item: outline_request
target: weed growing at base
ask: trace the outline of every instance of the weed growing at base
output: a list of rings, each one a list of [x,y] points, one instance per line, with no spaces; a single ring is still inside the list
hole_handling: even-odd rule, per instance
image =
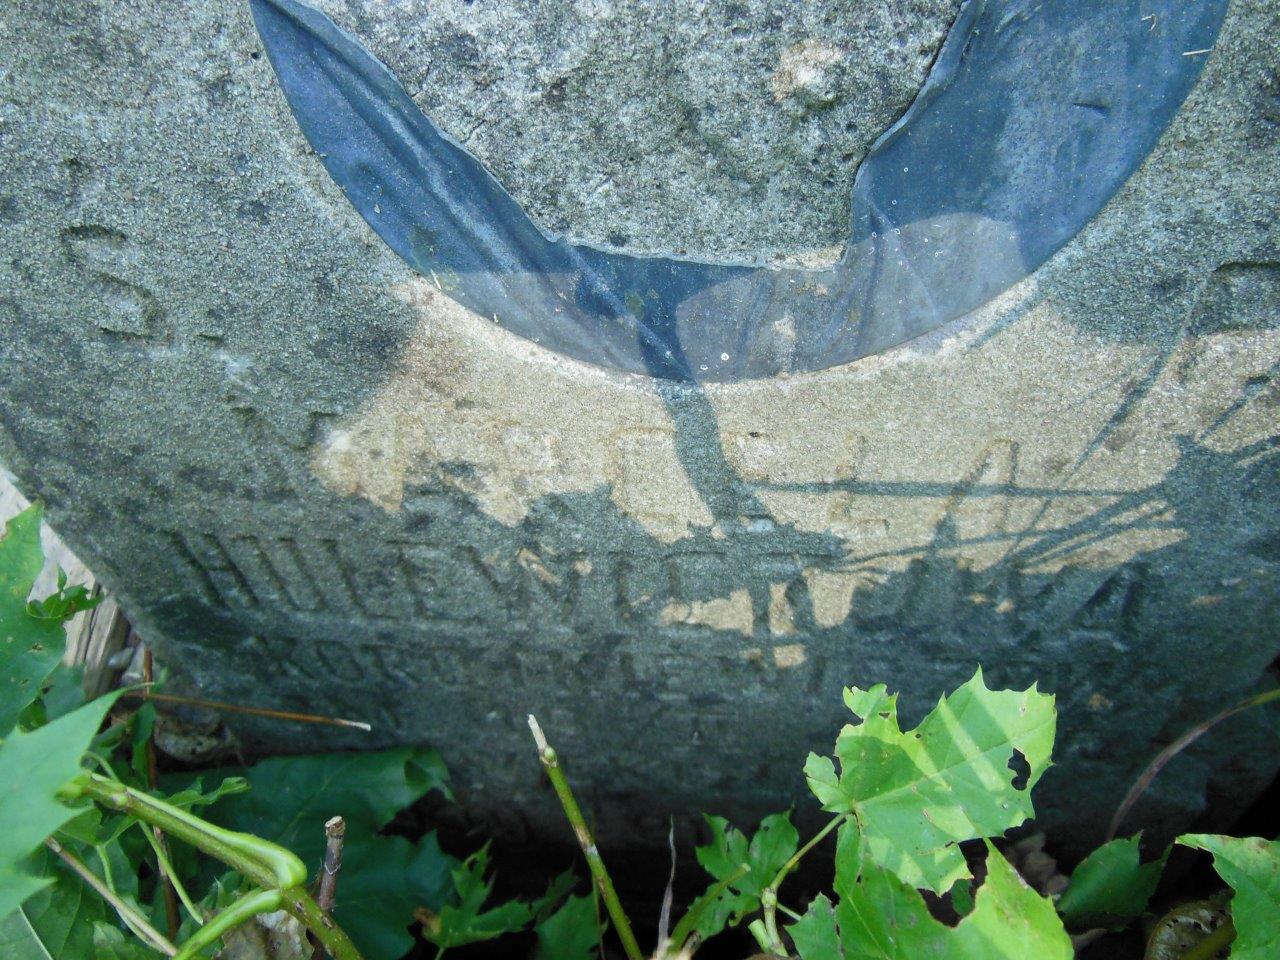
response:
[[[54,595],[32,603],[28,598],[43,564],[38,506],[9,521],[0,546],[0,957],[99,960],[214,957],[223,950],[257,960],[299,960],[328,953],[339,960],[397,960],[413,947],[412,927],[442,955],[460,946],[533,928],[533,960],[592,960],[616,940],[630,960],[645,960],[559,760],[532,718],[540,757],[582,845],[593,884],[584,896],[572,874],[553,878],[542,898],[494,903],[487,845],[461,861],[443,852],[434,831],[415,841],[383,832],[397,812],[434,790],[448,796],[447,774],[436,752],[422,748],[270,759],[248,768],[152,782],[147,757],[155,714],[151,702],[124,711],[116,693],[85,704],[66,692],[76,687],[62,663],[66,621],[95,601],[61,577]],[[673,925],[664,919],[652,957],[688,958],[707,938],[743,925],[766,954],[810,960],[886,960],[1074,957],[1072,935],[1126,927],[1145,913],[1168,855],[1143,863],[1137,837],[1110,841],[1080,864],[1062,895],[1049,897],[1028,886],[992,841],[1034,817],[1031,792],[1049,764],[1057,724],[1053,696],[1037,691],[990,691],[979,670],[910,730],[900,728],[896,697],[882,686],[844,691],[852,720],[837,736],[832,757],[809,756],[803,774],[829,822],[803,844],[787,812],[766,817],[750,837],[720,817],[707,817],[711,841],[695,851],[711,882]],[[1280,843],[1255,838],[1184,834],[1177,843],[1208,852],[1233,895],[1221,921],[1169,950],[1153,936],[1150,960],[1208,960],[1229,946],[1233,960],[1264,960],[1280,949]],[[786,902],[782,886],[804,856],[835,835],[832,889],[804,904]],[[310,877],[335,866],[326,850],[326,822],[338,814],[347,822],[333,907],[313,899]],[[985,880],[976,884],[960,844],[974,840],[985,845]],[[926,893],[960,917],[954,925],[940,921]]]

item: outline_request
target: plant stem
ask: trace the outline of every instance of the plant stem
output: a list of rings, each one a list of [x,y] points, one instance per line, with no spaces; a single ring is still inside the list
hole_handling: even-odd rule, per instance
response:
[[[334,960],[362,960],[360,952],[345,933],[316,903],[302,886],[296,886],[283,892],[283,908],[300,921]]]
[[[161,877],[169,936],[176,937],[180,926],[180,916],[178,908],[178,881],[167,855],[167,846],[163,833],[153,830],[154,838],[149,836],[156,854]],[[154,791],[158,783],[158,772],[154,736],[155,709],[153,705],[151,716],[152,723],[143,746],[148,788]],[[144,696],[149,700],[151,696],[151,686],[154,681],[154,662],[153,653],[149,646],[142,644],[142,676],[144,684]],[[191,911],[190,899],[183,890],[182,895],[183,904]],[[198,912],[191,912],[198,925],[204,921]]]
[[[341,867],[346,824],[342,816],[335,816],[326,821],[324,826],[326,838],[326,848],[319,875],[315,884],[317,905],[325,915],[330,915],[336,902],[336,887]],[[319,942],[314,934],[308,933],[308,939],[318,957],[321,950]]]
[[[318,906],[327,913],[332,910],[336,900],[336,887],[341,867],[346,824],[342,816],[336,816],[325,822],[326,848],[317,889],[316,901]]]
[[[1243,711],[1280,699],[1280,687],[1246,699],[1237,704],[1194,726],[1179,737],[1156,756],[1133,784],[1118,808],[1111,822],[1105,839],[1109,842],[1117,835],[1120,826],[1132,807],[1167,763],[1183,750],[1218,724]]]
[[[93,848],[99,859],[102,869],[103,879],[107,886],[113,891],[115,890],[115,883],[108,857],[107,848],[105,844],[94,844]]]
[[[1182,954],[1181,960],[1212,960],[1236,939],[1237,932],[1231,920],[1228,919],[1202,940]]]
[[[166,915],[169,896],[174,895],[180,900],[192,918],[198,925],[204,923],[205,918],[177,877],[167,852],[163,833],[140,821],[139,826],[152,848],[157,860],[160,873],[166,884]]]
[[[172,942],[157,931],[139,914],[98,877],[77,857],[65,848],[55,839],[51,837],[46,839],[45,844],[51,850],[90,887],[112,906],[127,926],[137,935],[156,949],[171,957],[175,956],[178,951]]]
[[[771,890],[776,894],[786,877],[798,864],[802,858],[806,855],[829,834],[848,818],[851,814],[840,814],[834,818],[798,850],[783,866],[775,876],[767,889]]]
[[[635,937],[629,920],[619,901],[613,884],[558,760],[557,754],[549,745],[541,728],[531,714],[528,720],[542,762],[566,816],[571,825],[625,952],[629,960],[645,960]]]
[[[761,950],[772,952],[773,948],[769,935],[762,919],[758,918],[749,923],[747,928]]]
[[[105,806],[128,814],[181,840],[218,859],[272,894],[280,894],[282,907],[302,923],[334,960],[362,960],[360,953],[344,932],[315,902],[303,887],[307,879],[306,866],[288,850],[256,837],[223,829],[161,800],[112,780],[91,773],[82,792]]]
[[[229,703],[175,695],[133,691],[128,691],[123,696],[139,697],[156,701],[191,706],[218,712],[231,712],[296,722],[324,725],[356,729],[366,732],[372,731],[372,725],[362,721],[266,708],[245,706]]]
[[[789,858],[762,893],[761,897],[764,929],[770,941],[767,948],[777,954],[783,955],[787,952],[781,938],[777,923],[776,913],[779,907],[777,897],[780,886],[803,858],[834,830],[849,818],[852,814],[841,814],[836,816]],[[790,915],[795,915],[790,911],[786,911]]]
[[[236,900],[202,926],[183,944],[174,960],[188,960],[197,956],[204,947],[211,945],[227,933],[261,913],[272,912],[279,909],[282,901],[282,892],[278,890],[255,890]]]
[[[307,869],[292,853],[279,846],[249,835],[226,830],[201,819],[182,809],[120,783],[92,774],[83,787],[84,793],[105,806],[127,813],[180,839],[223,862],[264,888],[277,890],[306,882]]]

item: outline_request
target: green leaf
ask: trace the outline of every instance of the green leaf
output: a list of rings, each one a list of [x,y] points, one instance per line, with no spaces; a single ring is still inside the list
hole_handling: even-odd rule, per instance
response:
[[[191,810],[212,805],[224,797],[245,793],[251,789],[248,780],[243,777],[233,776],[224,778],[214,790],[206,792],[203,789],[203,777],[197,777],[189,788],[177,792],[167,797],[166,801],[172,805]]]
[[[116,696],[100,698],[69,714],[31,732],[14,731],[0,745],[0,917],[6,916],[28,897],[52,883],[51,877],[31,875],[25,862],[47,837],[84,811],[85,807],[73,808],[58,799],[59,791],[84,773],[80,764],[84,753]]]
[[[431,832],[415,844],[402,837],[376,837],[371,840],[344,845],[343,867],[338,887],[335,918],[360,949],[366,960],[397,960],[410,949],[413,939],[409,932],[415,909],[438,910],[453,890],[452,869],[459,861],[441,851],[435,832]]]
[[[1280,955],[1280,841],[1269,841],[1259,838],[1237,838],[1216,835],[1189,834],[1178,837],[1177,843],[1213,854],[1215,870],[1234,891],[1230,905],[1231,913],[1237,936],[1231,947],[1230,960],[1271,960]]]
[[[819,895],[810,903],[807,911],[798,921],[787,928],[801,960],[844,960],[832,904],[825,896]]]
[[[864,860],[864,850],[861,833],[856,820],[846,820],[840,826],[837,833],[837,846],[835,860],[835,873],[834,888],[838,895],[843,896],[846,891],[852,890],[862,872]]]
[[[305,861],[318,864],[325,845],[324,822],[338,814],[347,821],[347,845],[364,834],[373,833],[388,825],[394,815],[435,788],[448,795],[446,770],[436,751],[418,747],[404,747],[382,751],[302,755],[269,759],[247,768],[204,771],[212,779],[237,775],[249,784],[247,792],[225,798],[207,815],[219,825],[256,834],[292,850]],[[174,789],[179,783],[190,790],[194,782],[189,776],[180,780],[166,780],[166,788]]]
[[[974,883],[969,879],[964,879],[956,882],[950,893],[952,907],[959,917],[964,917],[971,913],[974,907]]]
[[[127,936],[114,926],[100,922],[93,926],[93,960],[160,960],[162,955],[151,950],[134,938]]]
[[[1160,880],[1168,855],[1168,850],[1157,860],[1144,864],[1140,862],[1139,834],[1130,838],[1113,840],[1092,852],[1073,872],[1069,885],[1058,900],[1058,910],[1068,926],[1078,929],[1124,927],[1142,915]]]
[[[19,908],[0,921],[0,956],[7,960],[69,960],[92,957],[93,924],[106,918],[105,907],[99,898],[76,878],[55,868],[52,855],[43,852],[33,859],[41,872],[52,880],[51,885],[27,899]]]
[[[543,923],[557,908],[577,884],[577,877],[571,869],[563,872],[553,878],[543,896],[531,903],[531,908],[535,925]]]
[[[843,728],[834,747],[841,768],[838,776],[830,759],[811,755],[804,769],[812,791],[828,811],[855,814],[862,828],[864,855],[913,886],[926,888],[940,895],[969,874],[959,841],[997,836],[1034,815],[1030,792],[1049,764],[1056,723],[1054,697],[1039,693],[1034,686],[1024,691],[990,691],[979,669],[972,679],[941,700],[914,730],[903,732],[899,726],[896,695],[889,696],[882,684],[865,691],[853,687],[845,691],[845,703],[863,722]],[[1026,782],[1015,788],[1012,763],[1019,755],[1027,768]]]
[[[868,863],[855,887],[842,896],[835,913],[845,960],[915,960],[926,957],[936,960],[1025,960],[1073,960],[1073,946],[1051,903],[1026,885],[1001,854],[988,841],[987,878],[975,897],[974,910],[952,928],[933,918],[920,892],[902,881],[891,872]],[[813,953],[815,957],[836,956],[840,954]]]
[[[534,928],[538,940],[533,960],[592,960],[596,957],[600,931],[595,904],[591,896],[570,896],[558,910]]]
[[[57,574],[56,588],[54,593],[39,601],[29,601],[27,605],[29,614],[36,619],[54,621],[62,623],[70,619],[80,612],[94,608],[105,598],[101,595],[93,596],[85,585],[67,586],[67,573],[59,567]]]
[[[695,927],[705,940],[719,933],[728,925],[736,926],[749,914],[760,908],[760,895],[796,851],[799,839],[788,812],[765,817],[750,840],[721,817],[705,816],[712,832],[712,843],[694,850],[699,862],[718,885],[734,876],[744,864],[750,871],[713,895],[710,890],[705,896],[714,896],[714,900],[707,905],[695,904],[702,912]]]
[[[438,913],[420,912],[424,938],[441,948],[446,949],[491,939],[523,929],[532,917],[532,910],[529,904],[514,900],[483,910],[492,890],[492,879],[485,876],[488,869],[488,844],[461,864],[453,873],[455,899],[442,907]]]
[[[239,774],[249,784],[248,792],[225,796],[203,815],[220,826],[260,836],[291,849],[314,870],[319,870],[325,844],[324,823],[334,815],[343,815],[347,826],[335,918],[368,960],[399,960],[413,945],[409,931],[416,908],[439,909],[452,887],[450,871],[458,862],[442,852],[433,833],[415,844],[402,837],[379,834],[398,812],[434,789],[448,795],[447,772],[436,750],[406,746],[387,751],[309,755],[270,759],[245,769],[205,771],[211,777]],[[166,789],[192,788],[190,776],[182,780],[166,779]]]
[[[0,736],[14,727],[23,711],[39,697],[44,684],[58,665],[65,646],[65,630],[61,619],[39,619],[30,613],[27,599],[42,568],[44,560],[40,537],[42,511],[38,503],[14,517],[7,523],[0,539]]]

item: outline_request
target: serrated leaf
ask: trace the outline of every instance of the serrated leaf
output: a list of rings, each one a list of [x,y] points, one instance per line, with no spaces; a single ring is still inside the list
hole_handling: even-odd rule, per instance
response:
[[[1032,890],[998,851],[988,842],[987,877],[975,898],[974,910],[952,928],[933,918],[920,892],[887,870],[868,863],[858,883],[842,897],[834,910],[845,960],[918,960],[924,956],[936,960],[1073,960],[1073,946],[1051,902]]]
[[[1073,872],[1068,886],[1059,899],[1058,910],[1069,927],[1084,929],[1097,927],[1118,928],[1126,926],[1142,915],[1160,880],[1169,853],[1167,849],[1159,859],[1142,864],[1139,850],[1140,834],[1130,838],[1113,840],[1092,852]]]
[[[413,939],[409,932],[415,909],[439,910],[453,890],[451,871],[459,862],[441,850],[436,833],[432,831],[415,844],[398,836],[384,837],[344,847],[343,867],[338,886],[335,918],[360,949],[365,960],[398,960],[412,945]]]
[[[0,539],[0,736],[4,735],[16,725],[20,716],[40,695],[43,686],[58,665],[65,647],[65,630],[61,619],[41,619],[33,616],[28,607],[28,597],[43,566],[44,560],[40,537],[42,510],[37,503],[9,520]]]
[[[223,778],[216,788],[210,791],[203,791],[203,777],[197,777],[190,787],[167,796],[165,801],[174,806],[189,810],[194,810],[210,806],[223,798],[248,792],[251,788],[248,780],[243,777],[233,776]]]
[[[451,888],[450,871],[458,862],[442,852],[433,833],[414,844],[404,838],[379,834],[397,813],[434,789],[448,794],[447,773],[437,751],[418,747],[403,747],[385,751],[310,755],[269,759],[251,767],[204,772],[209,776],[242,775],[249,785],[248,792],[224,797],[203,815],[218,825],[262,837],[292,849],[312,870],[319,870],[325,844],[324,823],[337,814],[347,820],[342,871],[338,886],[334,916],[368,960],[399,960],[412,946],[413,911],[420,907],[439,909]],[[165,784],[170,790],[191,784],[189,777],[180,782],[170,777]]]
[[[454,897],[437,912],[422,916],[422,929],[424,938],[443,950],[487,940],[523,929],[532,918],[532,910],[529,904],[514,900],[484,909],[492,890],[492,879],[487,876],[489,855],[487,844],[453,870]]]
[[[834,749],[841,766],[838,776],[830,759],[811,755],[804,769],[811,789],[828,811],[854,814],[862,827],[864,856],[897,874],[905,883],[943,894],[958,880],[970,875],[958,842],[999,835],[1034,815],[1030,791],[1048,766],[1056,722],[1053,696],[1040,694],[1034,686],[1024,691],[990,691],[985,685],[981,671],[939,703],[913,731],[900,730],[896,695],[888,695],[881,684],[867,691],[851,688],[845,692],[845,703],[863,722],[843,728]],[[1025,784],[1014,787],[1015,773],[1010,764],[1019,754],[1028,768]]]
[[[208,816],[220,825],[256,834],[290,849],[310,864],[318,862],[325,845],[324,822],[338,814],[346,820],[349,844],[354,833],[375,832],[387,825],[396,814],[435,788],[448,796],[447,773],[437,751],[419,747],[403,747],[381,751],[301,755],[268,759],[247,768],[225,768],[203,772],[212,780],[238,775],[248,783],[248,792],[224,798]],[[193,779],[165,780],[168,788],[190,788]]]
[[[1213,855],[1215,871],[1235,891],[1229,906],[1237,935],[1230,952],[1231,960],[1271,960],[1280,955],[1280,841],[1269,841],[1259,838],[1238,838],[1216,835],[1189,834],[1178,837],[1179,844],[1209,852]]]
[[[553,914],[577,884],[578,880],[574,872],[570,869],[559,874],[551,880],[544,894],[530,904],[535,925],[541,924]]]
[[[0,745],[0,917],[6,916],[24,900],[52,882],[48,876],[35,876],[29,872],[27,860],[47,837],[83,812],[85,807],[70,807],[58,798],[59,790],[82,774],[81,759],[116,697],[112,695],[100,698],[69,714],[33,731],[13,731]]]
[[[819,895],[810,904],[805,914],[787,929],[801,960],[844,960],[834,911],[830,901],[824,895]]]
[[[106,918],[105,907],[101,900],[76,878],[57,870],[53,865],[53,855],[42,852],[32,859],[39,873],[50,878],[51,884],[26,900],[19,908],[0,921],[0,956],[7,960],[71,960],[75,958],[90,958],[93,954],[93,924]]]
[[[600,933],[595,905],[592,896],[570,896],[558,910],[535,927],[537,942],[533,960],[595,960]]]
[[[745,865],[749,871],[716,892],[709,891],[703,896],[712,898],[710,903],[698,903],[692,908],[702,910],[696,928],[704,940],[719,933],[727,926],[737,926],[747,915],[760,908],[760,895],[796,851],[799,839],[788,812],[764,817],[751,840],[721,817],[705,816],[712,833],[711,844],[694,849],[698,861],[718,885],[732,877]]]

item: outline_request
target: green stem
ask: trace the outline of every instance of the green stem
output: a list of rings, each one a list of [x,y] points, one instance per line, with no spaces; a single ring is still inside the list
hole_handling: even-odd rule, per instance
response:
[[[307,892],[304,886],[300,884],[283,892],[283,908],[305,926],[333,960],[362,960],[360,952],[344,931],[321,909]]]
[[[775,876],[767,889],[771,890],[776,894],[788,874],[795,869],[802,858],[806,855],[852,814],[840,814],[834,818],[798,850],[783,866]]]
[[[1181,960],[1212,960],[1236,939],[1237,932],[1231,920],[1227,920],[1202,940],[1183,953]]]
[[[765,929],[770,943],[769,952],[775,954],[782,954],[787,952],[781,938],[780,932],[778,928],[776,915],[777,903],[776,893],[771,889],[766,889],[762,894],[761,900],[762,904],[762,912]]]
[[[777,903],[777,910],[785,915],[794,921],[799,921],[803,919],[801,915],[780,903]]]
[[[763,920],[758,918],[749,923],[747,928],[762,951],[773,952],[773,946],[771,942]]]
[[[46,839],[45,844],[84,882],[113,907],[122,920],[137,936],[168,956],[173,957],[178,953],[177,948],[165,937],[153,928],[145,919],[89,869],[81,860],[65,848],[55,839],[51,837]]]
[[[361,960],[360,953],[347,936],[306,892],[307,870],[303,862],[285,848],[253,836],[220,828],[158,798],[92,773],[80,791],[106,807],[120,811],[185,842],[222,862],[264,888],[264,893],[278,895],[282,900],[280,906],[300,921],[334,960]]]
[[[253,836],[223,829],[143,792],[94,774],[83,787],[84,793],[105,806],[127,813],[184,841],[218,859],[263,887],[279,889],[301,885],[307,881],[306,866],[288,850]]]
[[[841,814],[836,816],[789,858],[762,893],[761,897],[764,929],[770,941],[767,948],[772,952],[783,956],[787,952],[778,929],[776,914],[778,908],[777,895],[781,885],[802,859],[833,831],[848,819],[852,814]],[[791,911],[786,912],[793,915]]]
[[[183,943],[173,960],[191,960],[204,948],[213,944],[225,934],[261,913],[267,913],[280,909],[282,901],[282,890],[258,890],[247,894],[234,902],[201,926]]]
[[[556,753],[549,745],[535,718],[530,714],[528,721],[538,748],[539,757],[546,771],[566,816],[571,825],[625,952],[629,960],[645,960],[634,934],[630,922],[620,903],[613,884],[561,767]]]
[[[108,856],[106,844],[94,844],[93,849],[97,853],[102,869],[103,879],[108,887],[113,891],[115,890],[115,883]]]
[[[139,826],[146,837],[157,859],[162,876],[166,878],[194,921],[199,925],[205,922],[204,916],[180,881],[164,848],[152,827],[145,823],[139,822]]]

